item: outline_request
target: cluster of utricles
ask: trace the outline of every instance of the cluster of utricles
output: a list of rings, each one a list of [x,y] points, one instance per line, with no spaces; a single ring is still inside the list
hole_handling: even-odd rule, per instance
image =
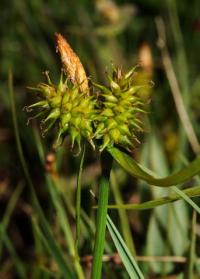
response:
[[[89,141],[93,148],[97,147],[101,151],[108,147],[115,145],[119,145],[130,151],[138,141],[137,136],[137,132],[142,130],[142,124],[140,118],[140,114],[145,112],[143,108],[144,103],[140,95],[140,89],[147,85],[139,85],[134,83],[135,70],[134,68],[124,75],[120,69],[113,69],[112,75],[108,76],[109,84],[108,86],[93,83],[94,88],[98,93],[93,93],[91,96],[89,92],[82,92],[79,85],[73,85],[67,78],[64,82],[62,74],[58,85],[54,85],[47,74],[48,84],[40,83],[34,90],[40,91],[40,101],[30,106],[29,109],[36,107],[41,109],[38,115],[44,117],[41,122],[44,135],[48,131],[55,125],[57,129],[57,137],[55,143],[55,147],[59,146],[66,135],[70,136],[72,148],[76,143],[81,150],[81,143],[83,139]]]
[[[119,145],[129,150],[130,150],[134,147],[136,142],[139,142],[136,134],[138,131],[142,131],[142,123],[138,114],[145,113],[144,108],[144,102],[140,95],[140,89],[147,85],[136,85],[134,80],[135,68],[134,68],[124,75],[121,70],[122,69],[117,69],[113,69],[112,77],[108,76],[109,82],[109,86],[103,86],[96,83],[96,87],[100,90],[100,112],[97,123],[96,128],[95,134],[95,138],[102,139],[102,143],[100,147],[100,151],[101,151],[108,146]]]

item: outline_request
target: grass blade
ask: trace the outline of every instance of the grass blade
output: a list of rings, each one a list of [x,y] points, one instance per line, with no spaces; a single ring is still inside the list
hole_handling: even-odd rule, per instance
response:
[[[107,226],[112,238],[117,250],[126,269],[131,279],[144,279],[144,277],[141,272],[136,262],[132,256],[121,236],[114,224],[108,214],[107,217]]]
[[[19,278],[25,279],[27,278],[25,268],[22,262],[16,252],[11,240],[10,239],[5,233],[3,236],[3,240],[7,249],[9,252],[12,258],[13,263],[19,276]],[[1,229],[2,229],[1,225],[0,228]]]
[[[183,199],[182,198],[179,193],[175,193],[177,194],[171,194],[171,195],[160,198],[155,199],[145,202],[138,204],[125,204],[109,205],[108,208],[111,209],[116,209],[121,208],[127,210],[145,210],[152,209],[156,207],[164,205],[170,203],[175,202],[181,199]],[[200,186],[197,186],[187,189],[181,191],[183,196],[183,192],[186,196],[187,197],[191,197],[200,196]],[[178,189],[176,186],[176,190]]]
[[[8,226],[10,219],[10,218],[18,200],[21,194],[24,185],[20,184],[16,187],[16,188],[11,197],[8,204],[4,215],[0,224],[1,224],[0,235],[0,239],[3,239],[4,235],[5,233],[6,235],[6,230]],[[0,242],[0,256],[1,258],[2,250],[2,242]]]
[[[200,214],[200,207],[198,207],[196,203],[195,203],[181,190],[175,186],[173,186],[172,189],[183,199],[189,204]]]
[[[131,175],[140,179],[144,180],[150,184],[153,185],[161,187],[167,187],[179,184],[184,182],[188,180],[200,172],[200,156],[199,156],[192,162],[186,167],[182,170],[181,170],[174,174],[168,176],[164,178],[157,178],[149,174],[152,172],[143,167],[139,164],[131,157],[125,153],[116,148],[110,148],[108,151],[119,164]]]
[[[190,242],[190,246],[188,258],[188,267],[186,273],[186,278],[191,279],[192,279],[194,274],[193,273],[195,262],[196,253],[195,252],[196,246],[195,248],[196,240],[196,231],[197,218],[197,214],[195,210],[193,210],[192,220],[191,237]]]

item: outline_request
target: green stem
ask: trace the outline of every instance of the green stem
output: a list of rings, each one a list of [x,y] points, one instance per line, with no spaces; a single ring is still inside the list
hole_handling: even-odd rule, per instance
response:
[[[107,210],[109,194],[109,179],[112,163],[112,158],[106,151],[102,153],[101,158],[102,174],[100,178],[99,189],[99,199],[98,204],[96,228],[95,241],[93,256],[93,263],[92,270],[91,279],[100,279],[101,277],[102,264],[102,260],[105,242],[106,220],[107,214]]]
[[[62,230],[66,240],[68,249],[70,255],[73,260],[74,266],[77,276],[78,279],[85,279],[84,273],[82,268],[80,264],[79,258],[77,253],[76,246],[74,241],[72,229],[70,225],[68,216],[64,207],[62,203],[62,198],[58,189],[59,189],[59,182],[58,180],[54,180],[51,175],[47,174],[46,175],[46,184],[52,200],[54,206],[56,210],[57,217],[59,221],[60,226]],[[45,154],[43,153],[42,144],[41,140],[37,132],[35,130],[35,138],[39,156],[42,164],[44,164],[45,158]],[[85,145],[84,144],[80,165],[82,170],[82,166],[84,157],[85,149]],[[79,169],[79,175],[81,178],[81,174]],[[80,186],[81,188],[81,184],[80,182]],[[44,242],[44,237],[43,240]]]
[[[81,215],[81,182],[83,166],[85,155],[85,143],[84,143],[82,152],[81,157],[81,159],[79,169],[77,180],[76,198],[76,245],[75,243],[76,249],[76,250],[78,256],[78,246],[80,237],[80,233]]]

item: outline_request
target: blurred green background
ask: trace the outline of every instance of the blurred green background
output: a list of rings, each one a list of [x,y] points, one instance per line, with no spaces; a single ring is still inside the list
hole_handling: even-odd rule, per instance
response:
[[[26,88],[45,80],[43,73],[47,69],[53,81],[58,82],[61,69],[61,62],[55,50],[54,33],[58,32],[64,35],[74,50],[79,56],[86,70],[88,76],[98,81],[106,82],[105,73],[111,67],[111,63],[127,69],[140,62],[142,63],[141,78],[149,77],[155,83],[151,93],[148,128],[134,154],[135,158],[161,175],[165,175],[184,165],[186,158],[190,160],[195,157],[195,150],[191,146],[179,118],[173,97],[168,75],[171,69],[163,66],[165,55],[159,47],[158,30],[164,26],[164,32],[161,36],[166,35],[166,45],[183,101],[198,139],[200,136],[199,122],[200,118],[200,1],[166,0],[162,1],[148,0],[122,1],[96,0],[51,0],[47,1],[37,0],[0,0],[0,205],[1,223],[0,254],[0,278],[63,278],[54,272],[57,268],[55,263],[43,245],[34,225],[34,212],[30,193],[19,157],[19,151],[16,146],[8,86],[8,72],[12,72],[18,129],[29,173],[36,192],[56,240],[67,255],[69,245],[63,235],[59,218],[55,212],[51,191],[45,178],[47,172],[52,176],[73,235],[75,229],[74,206],[74,196],[79,158],[71,154],[68,140],[55,154],[51,147],[53,138],[52,134],[41,139],[38,121],[31,121],[27,127],[26,123],[29,115],[22,109],[36,99],[34,93]],[[137,258],[146,278],[190,278],[180,276],[187,276],[187,256],[190,250],[192,210],[182,201],[140,214],[136,211],[127,213],[114,211],[110,213],[133,253],[136,248],[136,255],[148,258]],[[94,212],[92,208],[93,200],[89,192],[91,187],[95,193],[100,169],[95,155],[88,146],[84,166],[82,196],[83,219],[80,252],[86,274],[90,269],[90,263],[86,261],[85,256],[90,255],[94,230]],[[138,202],[165,195],[170,191],[151,187],[142,182],[130,179],[121,169],[115,166],[115,175],[119,184],[113,187],[110,202]],[[104,278],[128,278],[121,264],[109,260],[104,269]],[[200,233],[198,219],[195,228],[196,242],[194,254],[198,258],[200,251]],[[194,263],[194,278],[199,278],[200,274],[199,260]],[[106,253],[111,254],[115,251],[108,237]],[[160,256],[164,259],[152,260],[152,256]],[[188,186],[195,184],[192,180]],[[124,227],[124,217],[127,222]],[[170,255],[175,258],[166,258]]]

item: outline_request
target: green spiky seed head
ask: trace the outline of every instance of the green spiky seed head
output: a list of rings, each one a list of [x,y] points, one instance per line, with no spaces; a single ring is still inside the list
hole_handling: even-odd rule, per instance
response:
[[[135,145],[138,141],[137,136],[138,132],[143,131],[141,119],[141,114],[145,114],[144,102],[142,97],[140,93],[140,90],[145,87],[149,87],[149,84],[135,84],[136,66],[127,73],[122,73],[121,69],[117,68],[113,68],[112,74],[110,77],[108,74],[109,86],[103,86],[99,84],[94,84],[96,88],[100,91],[100,97],[99,106],[101,111],[96,122],[95,139],[101,139],[102,143],[100,147],[100,151],[108,147],[115,145],[121,146],[129,151],[133,149]]]
[[[36,107],[41,110],[36,116],[42,116],[43,118],[41,122],[42,129],[44,134],[54,126],[56,126],[57,130],[57,137],[54,146],[55,148],[59,146],[62,142],[64,136],[69,135],[71,140],[72,148],[76,143],[80,150],[81,146],[81,142],[82,138],[86,139],[94,148],[94,144],[92,140],[93,136],[93,126],[92,121],[96,118],[96,114],[94,98],[91,96],[89,96],[89,92],[84,92],[80,91],[80,86],[71,84],[67,78],[64,82],[62,74],[58,85],[54,85],[51,81],[49,77],[48,73],[46,73],[48,83],[41,83],[35,88],[31,88],[39,92],[40,101],[31,105],[27,109],[29,111]]]

